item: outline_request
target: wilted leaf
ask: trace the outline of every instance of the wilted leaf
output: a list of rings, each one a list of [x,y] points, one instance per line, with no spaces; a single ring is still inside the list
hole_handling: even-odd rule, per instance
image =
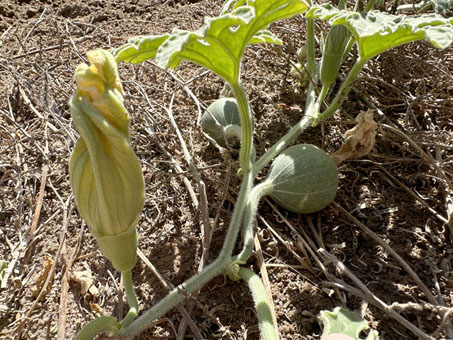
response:
[[[46,281],[50,271],[53,264],[53,259],[48,256],[46,256],[43,268],[35,283],[31,289],[32,292],[36,299],[38,297]],[[47,288],[42,297],[44,297],[47,292],[51,289],[52,281],[53,283],[53,278],[51,278],[50,283]]]
[[[88,292],[95,297],[98,296],[99,292],[96,286],[93,284],[94,280],[92,276],[92,274],[90,270],[85,270],[83,271],[77,271],[73,272],[72,277],[71,279],[76,282],[80,284],[81,288],[80,289],[81,294],[84,295]]]
[[[367,111],[361,111],[356,118],[357,125],[356,125],[345,133],[346,137],[344,142],[340,149],[333,154],[332,158],[337,165],[348,159],[361,157],[367,155],[371,150],[375,144],[375,140],[377,125],[373,118],[373,113],[372,109]]]

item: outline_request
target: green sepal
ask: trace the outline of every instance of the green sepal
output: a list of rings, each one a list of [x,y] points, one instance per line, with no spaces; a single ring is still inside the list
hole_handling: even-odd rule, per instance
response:
[[[138,243],[137,238],[136,223],[135,221],[126,232],[114,235],[107,235],[98,234],[92,230],[92,232],[103,255],[109,259],[116,270],[123,272],[130,270],[136,265],[136,251]]]

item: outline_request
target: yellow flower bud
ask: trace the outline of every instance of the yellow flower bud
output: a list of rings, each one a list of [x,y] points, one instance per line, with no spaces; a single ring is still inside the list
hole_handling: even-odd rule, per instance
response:
[[[130,270],[135,264],[136,260],[137,237],[136,226],[144,201],[144,183],[139,161],[131,147],[129,139],[129,117],[123,104],[122,88],[118,75],[115,59],[110,53],[104,50],[95,50],[87,53],[90,65],[82,64],[77,67],[75,74],[77,89],[70,101],[71,114],[75,125],[80,135],[69,162],[71,184],[79,213],[86,222],[96,239],[102,253],[111,260],[114,267],[120,271]]]

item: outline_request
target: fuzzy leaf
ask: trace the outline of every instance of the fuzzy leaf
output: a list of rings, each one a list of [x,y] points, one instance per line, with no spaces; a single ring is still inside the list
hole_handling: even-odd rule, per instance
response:
[[[128,43],[112,51],[112,53],[115,57],[117,62],[121,61],[130,62],[136,64],[155,57],[158,49],[167,39],[169,35],[167,33],[166,35],[144,36],[139,36],[129,39]]]
[[[353,35],[358,46],[359,53],[362,59],[367,60],[391,48],[407,43],[420,40],[425,40],[431,43],[436,48],[444,49],[450,45],[453,41],[453,18],[444,18],[435,14],[428,14],[417,17],[398,16],[375,11],[361,13],[344,10],[340,10],[330,5],[320,5],[318,6],[313,6],[306,15],[307,18],[319,19],[328,21],[332,26],[339,25],[343,25],[347,27]]]
[[[262,30],[260,31],[259,31],[250,39],[249,44],[258,44],[262,43],[275,44],[279,45],[282,44],[281,40],[273,33],[271,31],[267,30]]]
[[[163,68],[176,68],[183,59],[202,65],[228,81],[234,81],[239,73],[239,65],[244,49],[248,44],[260,41],[273,42],[277,41],[273,36],[265,35],[264,30],[273,22],[291,17],[291,16],[305,12],[308,6],[304,0],[249,0],[245,5],[236,7],[231,13],[227,13],[215,18],[206,18],[203,26],[198,30],[193,32],[182,30],[174,30],[167,40],[159,48],[156,58],[157,64]]]
[[[266,43],[281,44],[280,40],[266,28],[273,22],[306,12],[308,6],[305,0],[232,0],[225,3],[222,14],[215,18],[206,18],[203,26],[198,30],[192,32],[175,28],[171,34],[154,36],[142,36],[130,39],[128,43],[112,51],[117,61],[122,61],[138,63],[154,57],[161,68],[176,68],[183,59],[199,64],[209,69],[226,80],[231,81],[238,77],[240,60],[244,50],[247,45],[259,43]],[[231,13],[225,12],[232,9]]]
[[[451,7],[453,7],[453,0],[423,0],[418,3],[414,4],[404,4],[397,7],[397,11],[411,10],[409,11],[424,12],[430,9],[434,9],[434,12],[440,14],[444,12],[450,8]]]
[[[336,307],[332,312],[324,310],[320,314],[323,325],[323,333],[321,339],[331,334],[343,334],[352,337],[353,339],[360,340],[359,336],[361,332],[369,328],[368,324],[359,315],[344,308]],[[379,339],[378,335],[376,331],[370,331],[366,339],[367,340],[377,340]]]

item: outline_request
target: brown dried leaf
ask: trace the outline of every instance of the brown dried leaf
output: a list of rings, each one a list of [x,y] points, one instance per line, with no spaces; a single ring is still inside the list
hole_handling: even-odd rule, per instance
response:
[[[103,315],[103,311],[102,307],[95,303],[90,303],[90,308],[93,313],[98,317]]]
[[[348,159],[361,157],[368,154],[374,146],[376,133],[377,125],[373,118],[373,113],[370,109],[366,111],[361,111],[356,118],[357,125],[356,125],[345,133],[346,137],[344,142],[340,149],[332,155],[332,158],[335,162],[338,165]]]
[[[88,292],[94,296],[97,296],[99,292],[98,291],[97,287],[93,284],[94,278],[93,280],[92,274],[90,270],[86,270],[82,271],[77,271],[73,272],[71,279],[81,285],[81,289],[80,290],[82,295],[84,295]]]
[[[32,286],[31,291],[33,295],[37,298],[41,291],[45,283],[50,271],[53,264],[53,261],[51,257],[47,256],[46,257],[43,268],[34,285]],[[42,297],[44,297],[47,292],[50,291],[52,285],[53,279],[53,277],[52,277],[47,288],[46,292],[44,293]]]

